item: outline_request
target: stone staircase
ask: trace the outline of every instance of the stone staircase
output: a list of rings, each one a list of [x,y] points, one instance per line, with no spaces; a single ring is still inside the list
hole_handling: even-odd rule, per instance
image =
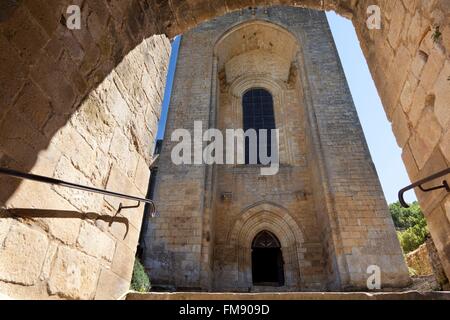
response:
[[[271,292],[249,293],[218,293],[196,292],[156,292],[144,293],[130,292],[125,297],[126,300],[450,300],[450,292],[430,292],[409,291],[405,292],[382,292],[378,293],[356,292],[279,292],[275,293]]]

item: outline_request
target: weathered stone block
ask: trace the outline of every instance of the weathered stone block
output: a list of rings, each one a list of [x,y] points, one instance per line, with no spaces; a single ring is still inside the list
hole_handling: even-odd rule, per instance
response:
[[[433,210],[427,215],[427,219],[428,227],[435,232],[432,238],[437,250],[443,267],[446,273],[447,277],[449,277],[448,269],[449,271],[450,263],[450,240],[448,236],[450,229],[450,225],[446,215],[441,207],[438,207]]]
[[[415,127],[421,116],[422,110],[425,108],[426,104],[427,95],[425,90],[424,89],[421,85],[419,85],[416,90],[414,95],[413,100],[411,107],[411,108],[408,112],[408,117],[412,125],[412,127]]]
[[[90,255],[95,257],[104,259],[108,261],[111,261],[113,257],[115,248],[115,241],[106,234],[96,227],[85,221],[84,221],[81,227],[77,242],[77,244],[81,249],[81,250]]]
[[[107,184],[107,190],[114,190],[118,192],[140,197],[144,197],[147,195],[143,192],[139,191],[133,183],[127,176],[123,174],[122,168],[114,164],[111,169]],[[130,224],[139,230],[141,226],[141,224],[143,213],[143,206],[141,205],[140,207],[133,209],[128,209],[121,211],[120,215],[129,219]],[[118,210],[120,203],[124,202],[123,205],[129,205],[129,202],[125,202],[121,199],[105,196],[105,201],[109,203],[115,210]]]
[[[30,122],[35,128],[39,130],[43,127],[50,116],[52,109],[50,102],[41,90],[32,82],[28,82],[21,90],[15,103],[15,107],[20,115],[22,117]]]
[[[77,239],[80,229],[81,220],[78,218],[66,218],[61,216],[56,218],[43,218],[39,221],[48,228],[48,232],[53,236],[64,243],[70,245],[75,243]],[[61,215],[64,215],[64,212],[61,212]]]
[[[409,176],[411,180],[414,180],[417,176],[419,171],[415,160],[410,148],[410,144],[408,144],[404,146],[402,154],[402,158],[406,168]]]
[[[76,250],[61,245],[58,249],[56,259],[53,266],[48,284],[49,294],[58,295],[65,298],[76,299],[92,299],[94,296],[100,270],[99,262],[95,259]]]
[[[113,222],[108,230],[114,238],[122,243],[128,247],[132,251],[136,250],[137,243],[139,238],[139,230],[129,223],[130,222],[125,223]]]
[[[140,191],[144,196],[147,192],[149,186],[150,176],[150,170],[145,159],[143,157],[139,156],[138,158],[138,162],[135,175],[134,182],[136,186]]]
[[[132,281],[131,280],[133,269],[134,264],[131,264],[130,261],[134,261],[135,257],[136,250],[131,249],[123,243],[118,242],[116,248],[111,266],[111,270],[122,278],[128,281]]]
[[[119,80],[118,79],[117,71],[115,71],[109,75],[99,87],[96,91],[97,95],[100,100],[104,102],[110,113],[109,116],[111,116],[122,128],[129,124],[132,119],[132,113],[130,113],[130,107],[124,99],[122,94],[127,96],[127,91],[118,89],[115,82]]]
[[[1,210],[0,212],[0,248],[3,244],[3,242],[6,237],[8,233],[13,220],[13,219],[7,216]]]
[[[426,158],[425,155],[429,155],[436,146],[441,137],[442,133],[442,128],[437,120],[432,107],[427,107],[422,113],[420,121],[417,126],[416,131],[417,135],[422,139],[426,146],[426,148],[419,151],[424,153],[424,158]]]
[[[447,195],[446,190],[442,189],[440,190],[436,190],[428,193],[417,190],[416,194],[420,203],[421,209],[423,210],[425,217],[437,207],[443,207],[443,201]],[[419,178],[427,177],[444,169],[448,167],[447,162],[437,146],[433,151],[428,160],[420,171]],[[434,186],[436,184],[431,182],[424,185],[425,188]],[[435,204],[439,204],[438,206]]]
[[[428,60],[423,70],[420,78],[420,82],[426,91],[431,91],[442,69],[445,59],[444,53],[439,50],[441,49],[434,48],[429,56]]]
[[[113,116],[109,112],[107,106],[96,96],[98,95],[95,90],[94,93],[90,95],[71,119],[71,123],[93,149],[100,149],[107,154],[115,125]]]
[[[72,84],[68,82],[65,76],[64,71],[59,69],[51,58],[47,54],[43,53],[39,58],[37,63],[31,68],[30,73],[32,78],[35,82],[52,100],[53,111],[57,114],[70,114],[73,110],[76,97],[75,91]]]
[[[138,155],[134,147],[131,143],[130,139],[126,136],[124,134],[120,128],[117,128],[114,133],[111,143],[110,147],[109,152],[117,161],[121,168],[129,177],[133,177],[135,173],[136,167],[138,160]]]
[[[393,129],[398,144],[402,149],[408,140],[411,134],[409,125],[408,120],[403,110],[399,105],[393,115],[392,121]]]
[[[102,269],[101,272],[95,297],[96,300],[109,300],[113,299],[115,300],[119,298],[125,294],[129,289],[129,281],[121,278],[111,271],[106,269]]]
[[[420,50],[414,58],[412,62],[411,68],[411,72],[413,73],[416,78],[420,79],[423,69],[428,60],[428,54]]]
[[[72,164],[73,166],[87,177],[92,178],[96,171],[97,155],[95,150],[89,145],[81,134],[77,131],[75,127],[68,125],[57,132],[52,140],[53,144],[60,149]]]
[[[450,224],[450,197],[446,197],[448,198],[446,199],[444,207],[447,218]]]
[[[396,1],[394,8],[393,6],[393,11],[391,12],[396,18],[391,20],[388,31],[388,39],[392,47],[394,48],[398,47],[398,42],[399,42],[405,16],[405,9],[402,3],[402,1]]]
[[[49,37],[51,37],[59,24],[60,16],[60,12],[64,10],[62,2],[57,1],[53,1],[39,2],[31,0],[26,0],[25,3],[26,7],[31,14],[36,20]]]
[[[40,50],[45,44],[48,39],[47,35],[35,21],[28,11],[23,5],[16,12],[15,18],[17,25],[21,25],[18,29],[15,24],[7,24],[2,28],[3,33],[19,51],[25,60],[32,62],[39,56]]]
[[[446,133],[443,136],[440,144],[440,148],[448,163],[450,164],[450,129],[447,129]]]
[[[38,130],[31,126],[29,122],[23,119],[14,108],[6,114],[3,122],[0,128],[0,138],[2,151],[10,156],[22,165],[29,165],[34,161],[37,152],[45,147],[46,143],[46,139]]]
[[[13,225],[5,239],[3,245],[0,249],[0,280],[28,286],[35,284],[38,279],[45,258],[45,254],[47,250],[48,240],[45,234],[23,225]]]
[[[61,196],[69,202],[75,207],[82,211],[95,212],[100,212],[103,205],[103,197],[99,194],[90,193],[86,191],[63,187],[53,186],[52,188]],[[71,161],[67,157],[63,156],[58,163],[54,175],[55,178],[78,184],[90,186],[95,186],[80,170],[76,168]]]
[[[436,117],[442,128],[447,128],[450,121],[450,107],[449,103],[450,99],[450,60],[447,60],[444,65],[436,82],[433,89],[436,98],[434,106],[434,110]]]
[[[49,278],[54,259],[56,255],[58,247],[58,244],[55,242],[50,242],[50,243],[48,247],[41,273],[40,278],[40,280],[46,280]]]

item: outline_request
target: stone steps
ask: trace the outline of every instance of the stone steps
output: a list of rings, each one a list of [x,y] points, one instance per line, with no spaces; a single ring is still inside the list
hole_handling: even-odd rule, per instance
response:
[[[356,292],[308,292],[262,293],[218,293],[196,292],[175,292],[165,293],[155,292],[145,293],[129,292],[125,298],[127,300],[450,300],[450,291],[446,292],[427,292],[409,291],[407,292],[382,292],[378,293]]]

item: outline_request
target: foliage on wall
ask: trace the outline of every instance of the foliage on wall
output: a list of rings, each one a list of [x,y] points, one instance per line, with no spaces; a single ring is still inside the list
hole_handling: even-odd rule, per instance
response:
[[[133,272],[130,288],[135,291],[140,292],[147,292],[150,290],[151,286],[149,278],[142,264],[138,258],[136,258],[134,263],[134,267]]]

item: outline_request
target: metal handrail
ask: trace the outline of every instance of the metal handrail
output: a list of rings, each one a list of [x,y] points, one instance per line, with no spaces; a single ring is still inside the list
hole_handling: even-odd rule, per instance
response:
[[[151,207],[151,216],[156,216],[156,208],[152,200],[135,196],[114,192],[103,189],[96,188],[69,182],[45,176],[22,172],[7,168],[0,167],[0,174],[7,175],[15,178],[34,181],[38,182],[70,188],[101,194],[108,196],[131,200],[139,202],[137,206],[122,206],[121,202],[118,209],[118,213],[123,209],[136,208],[140,206],[141,202],[149,203]]]
[[[431,181],[439,178],[448,174],[450,174],[450,168],[448,168],[444,170],[425,178],[414,183],[400,190],[398,194],[400,204],[405,208],[409,208],[409,205],[405,202],[404,197],[404,193],[408,191],[417,187],[419,187],[421,191],[426,192],[428,192],[440,189],[446,189],[447,192],[450,192],[450,187],[447,181],[443,179],[442,185],[429,188],[424,188],[422,185]]]

